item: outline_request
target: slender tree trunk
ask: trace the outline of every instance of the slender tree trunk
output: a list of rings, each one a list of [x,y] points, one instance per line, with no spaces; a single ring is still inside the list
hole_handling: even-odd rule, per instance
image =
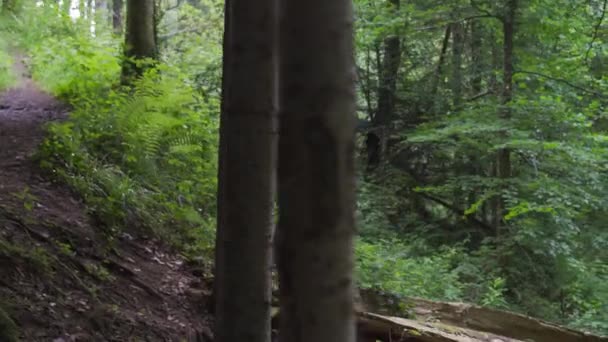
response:
[[[471,96],[478,96],[482,91],[482,74],[485,69],[482,56],[482,47],[483,42],[482,37],[483,31],[479,21],[473,20],[471,23],[471,35],[470,44],[471,64],[470,68],[471,86]],[[480,166],[484,165],[480,161],[479,155],[475,153],[468,153],[469,162],[468,163],[469,173],[473,175],[484,175],[484,169]],[[479,215],[480,221],[484,223],[484,224],[488,222],[486,213],[487,207],[487,201],[483,202]],[[467,206],[469,207],[475,203],[478,199],[479,194],[478,191],[473,190],[469,193]],[[477,244],[474,240],[473,243]]]
[[[255,1],[232,0],[227,3],[228,16],[225,43],[226,64],[224,80],[223,112],[221,132],[224,136],[222,141],[220,166],[222,170],[219,209],[220,215],[218,259],[220,263],[217,272],[221,283],[218,283],[216,341],[223,342],[243,341],[269,342],[271,334],[270,306],[271,302],[270,261],[276,172],[277,104],[276,78],[278,65],[276,55],[276,0],[263,0]]]
[[[355,67],[353,53],[353,16],[351,0],[309,0],[305,1],[284,1],[281,9],[280,52],[281,57],[280,76],[280,93],[279,188],[279,225],[276,236],[280,290],[281,312],[279,341],[284,342],[308,341],[323,342],[353,342],[355,337],[353,265],[354,203],[355,178],[354,169],[355,92]]]
[[[503,33],[504,49],[503,56],[504,60],[503,65],[503,84],[501,98],[501,108],[499,113],[499,117],[504,120],[508,120],[512,113],[508,107],[512,98],[513,58],[515,23],[515,17],[517,9],[517,0],[506,0],[506,12],[503,18]],[[503,181],[511,177],[511,171],[510,150],[507,148],[498,149],[496,167],[497,177]],[[499,235],[504,222],[505,206],[504,200],[501,195],[497,202],[495,226]],[[507,132],[504,132],[502,137],[507,138]],[[503,184],[503,189],[507,186]]]
[[[86,6],[85,17],[91,22],[94,20],[93,15],[92,17],[93,9],[93,1],[91,0],[87,0]]]
[[[430,90],[430,94],[429,98],[430,102],[424,107],[428,110],[432,109],[434,103],[437,102],[436,96],[438,91],[439,85],[443,71],[444,64],[451,35],[451,31],[452,25],[448,25],[445,30],[444,36],[437,65],[436,70],[432,78]]]
[[[143,59],[149,59],[156,60],[157,54],[155,20],[155,5],[154,0],[127,0],[127,25],[124,54],[125,58],[122,69],[122,82],[126,84],[130,83],[133,78],[141,76],[145,70],[150,65],[141,64]]]
[[[385,153],[388,134],[388,127],[394,115],[396,84],[397,76],[401,58],[401,54],[400,37],[396,35],[390,35],[384,39],[384,56],[380,70],[379,68],[380,77],[378,93],[378,109],[372,120],[375,130],[369,133],[366,142],[366,146],[368,157],[368,170],[374,170],[381,162]],[[400,0],[389,0],[389,5],[395,13],[399,10]]]
[[[96,26],[100,30],[104,30],[108,27],[108,23],[111,23],[111,17],[109,13],[112,13],[108,10],[111,5],[109,3],[110,0],[95,0],[95,18]]]
[[[462,88],[463,84],[462,79],[462,58],[464,47],[464,28],[462,23],[454,23],[452,26],[452,67],[451,88],[453,99],[453,107],[459,107],[462,101]]]
[[[85,0],[79,0],[79,5],[78,9],[79,13],[79,19],[83,20],[86,16],[86,4]]]
[[[498,81],[497,75],[503,67],[504,59],[502,54],[500,45],[496,43],[495,39],[497,39],[497,32],[493,29],[491,33],[491,58],[491,72],[488,80],[489,86],[493,93],[499,96],[500,92],[500,87]]]
[[[115,0],[107,0],[105,4],[107,17],[106,19],[109,26],[110,27],[114,30],[114,26],[113,28],[114,22],[114,1],[117,1]]]
[[[112,0],[112,22],[113,30],[116,35],[122,35],[123,33],[123,14],[124,0]]]
[[[482,26],[476,19],[471,22],[471,83],[472,95],[474,96],[480,93],[482,89],[482,72],[484,69],[484,65],[483,60],[481,55],[483,46],[482,36],[483,32],[482,30]]]
[[[362,82],[363,86],[363,90],[367,106],[368,115],[370,119],[370,121],[373,116],[373,109],[374,107],[372,97],[372,83],[373,85],[371,67],[372,61],[370,48],[367,48],[366,51],[365,72],[365,76]]]
[[[452,38],[451,73],[449,82],[452,98],[452,109],[458,111],[462,103],[462,95],[463,79],[462,66],[464,47],[464,26],[461,22],[451,23]],[[459,188],[455,188],[452,195],[452,202],[459,206],[467,201],[464,193]],[[456,151],[454,155],[455,162],[461,165],[466,165],[467,157],[466,153],[462,151]],[[454,167],[461,170],[453,170],[459,172],[465,172],[469,171],[465,168]]]
[[[501,88],[498,81],[498,75],[503,68],[504,61],[501,47],[497,42],[499,33],[494,29],[492,29],[488,32],[489,36],[489,44],[491,44],[491,63],[489,76],[487,81],[490,91],[496,96],[498,101],[500,101]],[[500,206],[499,201],[499,196],[494,196],[488,201],[486,211],[488,214],[488,220],[497,231],[497,224],[500,220],[498,211]],[[496,156],[492,162],[487,172],[490,176],[495,178],[498,174],[497,169],[497,165],[498,157]]]

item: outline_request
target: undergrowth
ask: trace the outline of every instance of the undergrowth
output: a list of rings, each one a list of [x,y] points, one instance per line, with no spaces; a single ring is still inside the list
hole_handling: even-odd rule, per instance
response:
[[[111,241],[126,228],[159,238],[181,249],[185,254],[194,256],[211,250],[214,240],[214,228],[216,180],[217,121],[218,101],[214,99],[203,99],[192,87],[188,77],[174,67],[162,64],[148,72],[128,88],[119,85],[120,62],[118,45],[112,37],[94,39],[76,27],[80,24],[67,18],[45,14],[45,30],[20,30],[23,44],[31,54],[31,70],[34,79],[48,91],[72,105],[69,121],[49,125],[48,137],[41,146],[38,157],[43,168],[71,186],[82,196],[92,214],[104,228],[105,236]],[[31,16],[24,16],[17,28],[32,22],[34,13],[45,8],[28,10]]]
[[[13,67],[13,59],[9,52],[8,46],[5,40],[0,37],[0,90],[6,89],[15,83],[15,77],[12,69]]]
[[[498,247],[490,239],[474,250],[467,246],[468,241],[457,242],[451,241],[448,234],[436,236],[409,228],[406,232],[391,215],[398,206],[399,196],[388,195],[383,189],[367,182],[361,182],[358,209],[361,237],[356,245],[357,269],[361,287],[394,294],[440,300],[460,301],[517,312],[538,317],[574,328],[604,334],[608,333],[608,267],[599,257],[592,261],[558,257],[541,249],[528,249],[522,244],[509,243]],[[408,220],[408,224],[418,224],[412,220]],[[596,239],[595,243],[602,244],[601,239]],[[417,229],[422,230],[425,226],[419,225]]]

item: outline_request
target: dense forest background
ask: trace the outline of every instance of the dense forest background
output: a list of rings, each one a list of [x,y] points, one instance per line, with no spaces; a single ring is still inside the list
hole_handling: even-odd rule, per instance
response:
[[[358,103],[358,229],[356,269],[359,287],[404,296],[468,302],[520,312],[578,328],[608,334],[608,198],[607,194],[608,120],[605,108],[607,103],[608,37],[605,0],[445,1],[355,0]],[[2,47],[16,42],[32,56],[28,61],[34,80],[73,107],[70,121],[52,125],[38,157],[43,167],[70,185],[82,196],[111,243],[125,227],[161,237],[190,257],[212,261],[215,233],[218,135],[222,64],[223,2],[214,0],[159,0],[154,18],[157,62],[127,88],[121,78],[123,35],[122,1],[86,1],[73,3],[48,1],[13,3],[19,11],[4,21]],[[0,86],[10,86],[10,58],[5,49],[0,56]]]

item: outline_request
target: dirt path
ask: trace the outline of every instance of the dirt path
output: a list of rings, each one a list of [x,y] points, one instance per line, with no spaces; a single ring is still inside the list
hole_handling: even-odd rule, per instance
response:
[[[89,219],[85,205],[65,186],[54,183],[40,171],[32,157],[44,137],[44,125],[50,122],[67,118],[67,108],[42,91],[27,77],[24,66],[19,56],[14,70],[20,77],[17,87],[2,93],[0,103],[0,310],[7,312],[17,324],[23,341],[46,341],[59,342],[84,341],[210,341],[208,314],[205,309],[209,287],[199,280],[199,274],[180,257],[171,253],[156,242],[135,238],[126,233],[109,248],[99,228]],[[5,341],[2,332],[2,321],[0,321],[0,341]]]

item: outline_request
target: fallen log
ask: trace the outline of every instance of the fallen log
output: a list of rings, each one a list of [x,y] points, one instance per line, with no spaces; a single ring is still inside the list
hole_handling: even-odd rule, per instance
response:
[[[458,327],[462,327],[489,332],[527,341],[542,342],[568,341],[575,342],[607,342],[608,338],[594,335],[586,332],[578,331],[524,315],[516,313],[477,306],[463,303],[441,302],[436,302],[422,299],[410,298],[409,302],[413,303],[414,313],[418,319],[437,319],[443,323]]]
[[[395,342],[402,341],[415,342],[413,341],[430,342],[523,342],[519,340],[464,328],[451,326],[440,323],[423,322],[404,318],[384,316],[377,314],[366,312],[358,313],[358,342],[365,342],[388,341]]]
[[[373,318],[373,322],[365,323],[360,327],[378,325],[379,321],[395,323],[400,321],[405,326],[414,326],[414,322],[426,324],[434,328],[464,329],[469,332],[485,333],[489,336],[494,335],[497,341],[569,342],[608,342],[608,337],[597,336],[586,332],[578,331],[517,313],[482,307],[470,304],[449,302],[439,302],[416,298],[400,298],[391,295],[374,293],[367,290],[361,290],[361,295],[365,308],[370,311],[380,311],[383,315],[373,314],[365,312],[359,314],[364,321]],[[422,341],[461,341],[457,339],[418,339]],[[472,341],[493,341],[477,337],[471,335]],[[408,317],[405,319],[394,317],[395,315]],[[385,330],[389,328],[388,323],[384,325]]]
[[[524,342],[608,342],[608,337],[597,336],[587,332],[578,331],[517,313],[481,307],[469,304],[452,302],[441,302],[409,297],[401,297],[390,294],[373,292],[368,290],[360,290],[360,296],[357,300],[362,303],[357,311],[357,342]],[[277,336],[279,313],[279,307],[273,307],[273,336]]]

